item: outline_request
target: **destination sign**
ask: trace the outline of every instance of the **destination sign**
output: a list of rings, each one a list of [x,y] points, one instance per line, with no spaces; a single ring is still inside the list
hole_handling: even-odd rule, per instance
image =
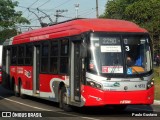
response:
[[[120,44],[120,39],[116,37],[100,37],[101,44],[106,45],[116,45]]]

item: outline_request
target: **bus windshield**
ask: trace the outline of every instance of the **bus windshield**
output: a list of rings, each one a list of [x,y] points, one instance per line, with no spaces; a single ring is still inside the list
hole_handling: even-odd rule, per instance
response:
[[[139,35],[133,34],[135,35],[117,34],[97,33],[92,33],[90,38],[88,54],[88,67],[87,67],[89,72],[95,73],[99,75],[102,74],[124,74],[129,76],[132,75],[145,73],[149,72],[152,68],[152,59],[150,46],[148,37],[147,37],[143,35]]]
[[[126,64],[126,73],[129,75],[133,74],[137,74],[149,72],[152,68],[152,59],[151,50],[149,42],[149,39],[147,37],[141,36],[123,36],[123,41],[125,48]]]

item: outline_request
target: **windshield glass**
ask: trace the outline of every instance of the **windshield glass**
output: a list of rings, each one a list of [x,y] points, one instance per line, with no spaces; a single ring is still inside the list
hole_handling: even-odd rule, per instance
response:
[[[104,74],[111,73],[123,73],[123,67],[122,54],[122,50],[121,45],[120,36],[111,35],[101,34],[99,35],[91,34],[89,56],[89,70],[92,72],[96,72],[97,74],[106,73]]]
[[[126,62],[126,67],[127,71],[125,72],[129,75],[130,74],[136,74],[145,73],[151,70],[152,68],[152,62],[151,49],[149,43],[149,39],[147,37],[141,36],[124,36],[123,39],[124,44],[125,48]]]
[[[95,33],[91,33],[91,35],[89,45],[87,64],[88,71],[99,75],[102,74],[126,74],[128,75],[145,73],[151,70],[152,66],[151,61],[152,63],[151,51],[148,38],[143,35],[134,35],[128,36],[119,34]]]

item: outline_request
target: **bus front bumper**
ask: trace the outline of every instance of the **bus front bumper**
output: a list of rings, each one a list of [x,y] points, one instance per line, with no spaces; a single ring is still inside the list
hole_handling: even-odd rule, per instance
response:
[[[104,91],[93,88],[89,86],[83,86],[82,89],[81,93],[82,93],[84,104],[84,106],[95,106],[112,105],[128,104],[153,104],[154,100],[154,86],[147,90],[135,91],[122,91],[124,92],[118,91]]]

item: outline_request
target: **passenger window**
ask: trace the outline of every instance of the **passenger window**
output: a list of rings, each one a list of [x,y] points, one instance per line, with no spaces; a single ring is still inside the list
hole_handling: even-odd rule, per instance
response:
[[[68,63],[69,65],[68,58],[69,53],[68,55],[69,51],[69,43],[68,39],[64,39],[62,40],[61,41],[61,48],[60,52],[61,50],[60,59],[60,73],[65,74],[69,73],[68,72]]]
[[[41,72],[46,73],[48,72],[49,64],[48,64],[49,50],[49,46],[48,41],[42,44],[42,51],[41,64]]]
[[[19,65],[23,65],[24,63],[24,46],[18,46],[18,63]]]
[[[17,63],[17,47],[15,45],[13,48],[12,46],[11,59],[11,63],[12,65],[16,65]]]
[[[51,44],[50,59],[50,72],[53,73],[57,74],[58,72],[58,52],[59,54],[58,45],[58,41],[52,41]]]
[[[26,45],[25,58],[25,65],[31,65],[32,63],[32,61],[33,57],[32,59],[33,53],[33,46],[31,45]]]

